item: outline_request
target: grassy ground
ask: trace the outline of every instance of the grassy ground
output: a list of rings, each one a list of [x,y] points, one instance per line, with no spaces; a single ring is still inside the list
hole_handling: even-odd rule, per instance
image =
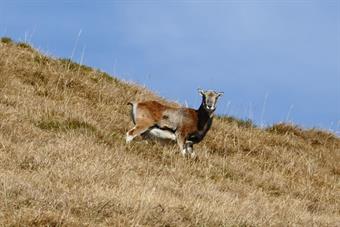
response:
[[[278,124],[266,129],[255,128],[251,123],[227,117],[217,117],[205,140],[195,147],[198,154],[198,160],[186,160],[180,155],[176,144],[153,141],[146,143],[140,139],[126,146],[124,138],[126,131],[132,127],[127,102],[131,100],[161,99],[144,88],[117,80],[100,71],[76,64],[66,59],[56,59],[45,56],[23,43],[18,44],[3,38],[0,43],[0,225],[27,226],[82,226],[87,225],[144,226],[340,226],[340,139],[329,133],[316,130],[305,130],[288,124]]]

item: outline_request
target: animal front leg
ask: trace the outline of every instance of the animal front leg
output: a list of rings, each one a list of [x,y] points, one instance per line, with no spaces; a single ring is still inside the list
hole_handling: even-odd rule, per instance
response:
[[[182,155],[186,157],[188,155],[189,155],[193,158],[195,157],[195,153],[193,151],[193,142],[186,139],[187,138],[186,134],[187,135],[184,131],[180,131],[176,134],[177,138],[177,142],[180,148]]]
[[[191,158],[195,158],[196,156],[196,155],[193,149],[193,142],[191,141],[187,141],[185,142],[185,146],[186,154],[189,155],[190,153]]]
[[[185,142],[185,138],[183,134],[184,133],[177,132],[176,135],[177,143],[180,148],[180,150],[183,156],[185,156],[187,152],[186,151]]]

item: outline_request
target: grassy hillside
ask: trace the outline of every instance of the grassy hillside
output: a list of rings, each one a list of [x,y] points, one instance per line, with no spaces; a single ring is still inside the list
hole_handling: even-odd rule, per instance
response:
[[[258,129],[248,122],[244,122],[228,117],[218,117],[202,143],[196,145],[198,160],[185,159],[179,154],[177,144],[154,141],[145,142],[139,139],[126,146],[124,137],[127,130],[132,127],[127,102],[131,100],[161,99],[142,87],[123,82],[97,70],[68,61],[45,56],[23,43],[14,43],[4,37],[0,43],[0,225],[29,226],[47,225],[52,226],[95,226],[100,225],[129,226],[310,226],[340,226],[340,139],[329,133],[316,130],[305,130],[286,124],[279,124],[266,129]]]

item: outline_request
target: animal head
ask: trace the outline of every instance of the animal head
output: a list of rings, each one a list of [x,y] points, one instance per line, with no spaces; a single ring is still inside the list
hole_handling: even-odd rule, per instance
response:
[[[214,112],[216,108],[216,104],[219,97],[223,95],[223,92],[218,92],[210,90],[206,90],[198,89],[198,92],[201,94],[202,98],[202,103],[204,108],[209,112]]]

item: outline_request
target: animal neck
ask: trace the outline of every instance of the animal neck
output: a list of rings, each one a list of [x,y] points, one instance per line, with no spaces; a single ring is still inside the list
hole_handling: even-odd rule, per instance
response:
[[[212,124],[212,120],[213,114],[205,109],[202,103],[198,110],[196,110],[197,115],[198,119],[197,126],[197,131],[193,133],[189,136],[189,140],[195,143],[197,143],[201,141],[203,139],[210,128]]]
[[[197,111],[198,115],[198,128],[201,132],[202,130],[206,132],[210,127],[212,122],[213,116],[213,112],[208,111],[204,108],[204,104],[202,103]]]

